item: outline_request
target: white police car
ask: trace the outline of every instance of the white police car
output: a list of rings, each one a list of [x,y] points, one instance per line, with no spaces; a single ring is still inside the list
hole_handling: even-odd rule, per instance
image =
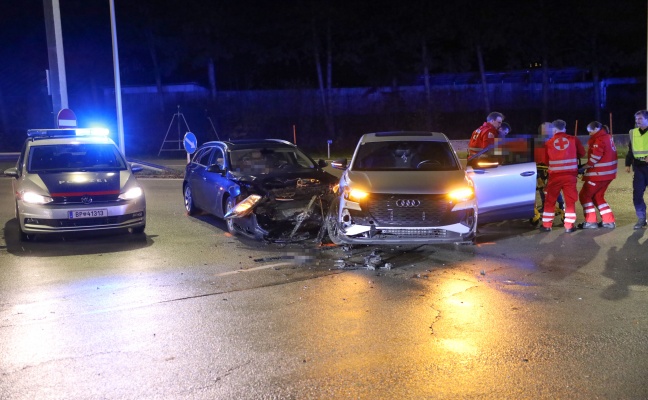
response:
[[[144,193],[133,173],[133,170],[116,145],[108,136],[108,131],[104,129],[33,129],[28,131],[28,137],[23,146],[16,167],[5,170],[4,174],[15,178],[12,183],[15,198],[16,216],[19,226],[21,240],[31,240],[38,234],[104,230],[129,228],[134,233],[144,233],[146,221],[146,205]]]

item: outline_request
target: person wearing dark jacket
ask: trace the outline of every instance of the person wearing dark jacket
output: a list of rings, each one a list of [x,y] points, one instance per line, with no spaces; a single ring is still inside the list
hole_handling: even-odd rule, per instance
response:
[[[629,131],[629,149],[625,161],[625,168],[627,173],[630,173],[631,167],[634,173],[633,176],[633,202],[638,220],[633,229],[641,229],[647,225],[646,218],[646,204],[644,199],[644,195],[648,182],[648,134],[648,110],[641,110],[635,113],[635,128]]]

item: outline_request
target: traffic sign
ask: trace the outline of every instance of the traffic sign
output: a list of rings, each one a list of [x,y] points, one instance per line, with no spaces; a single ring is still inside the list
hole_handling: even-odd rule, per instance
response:
[[[188,154],[192,154],[196,151],[197,147],[197,139],[195,135],[191,132],[187,132],[184,137],[184,147]]]
[[[57,128],[77,128],[77,119],[75,113],[71,109],[65,108],[60,110],[57,116]]]

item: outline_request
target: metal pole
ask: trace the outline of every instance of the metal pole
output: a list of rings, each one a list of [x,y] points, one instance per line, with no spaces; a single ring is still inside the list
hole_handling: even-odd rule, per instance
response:
[[[43,0],[44,8],[49,64],[48,81],[51,92],[53,113],[55,117],[61,109],[68,108],[68,102],[65,65],[60,11],[59,4],[59,0]]]
[[[111,26],[113,53],[115,87],[116,106],[118,139],[119,150],[125,155],[124,133],[123,126],[122,101],[121,98],[121,87],[119,67],[118,47],[114,5],[114,0],[109,0],[110,8]]]

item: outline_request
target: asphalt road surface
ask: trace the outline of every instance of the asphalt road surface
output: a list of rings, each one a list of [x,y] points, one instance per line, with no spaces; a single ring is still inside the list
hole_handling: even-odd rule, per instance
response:
[[[146,235],[117,234],[56,236],[26,243],[18,241],[10,178],[0,178],[0,222],[4,228],[0,243],[0,399],[284,399],[559,398],[582,399],[607,398],[648,399],[648,273],[645,229],[634,231],[630,176],[622,172],[609,191],[608,200],[617,216],[617,229],[585,230],[566,235],[560,227],[542,234],[524,220],[483,226],[476,246],[398,246],[379,248],[320,246],[314,243],[284,246],[263,244],[229,236],[223,222],[206,215],[188,217],[182,207],[181,180],[142,179],[149,205]]]

